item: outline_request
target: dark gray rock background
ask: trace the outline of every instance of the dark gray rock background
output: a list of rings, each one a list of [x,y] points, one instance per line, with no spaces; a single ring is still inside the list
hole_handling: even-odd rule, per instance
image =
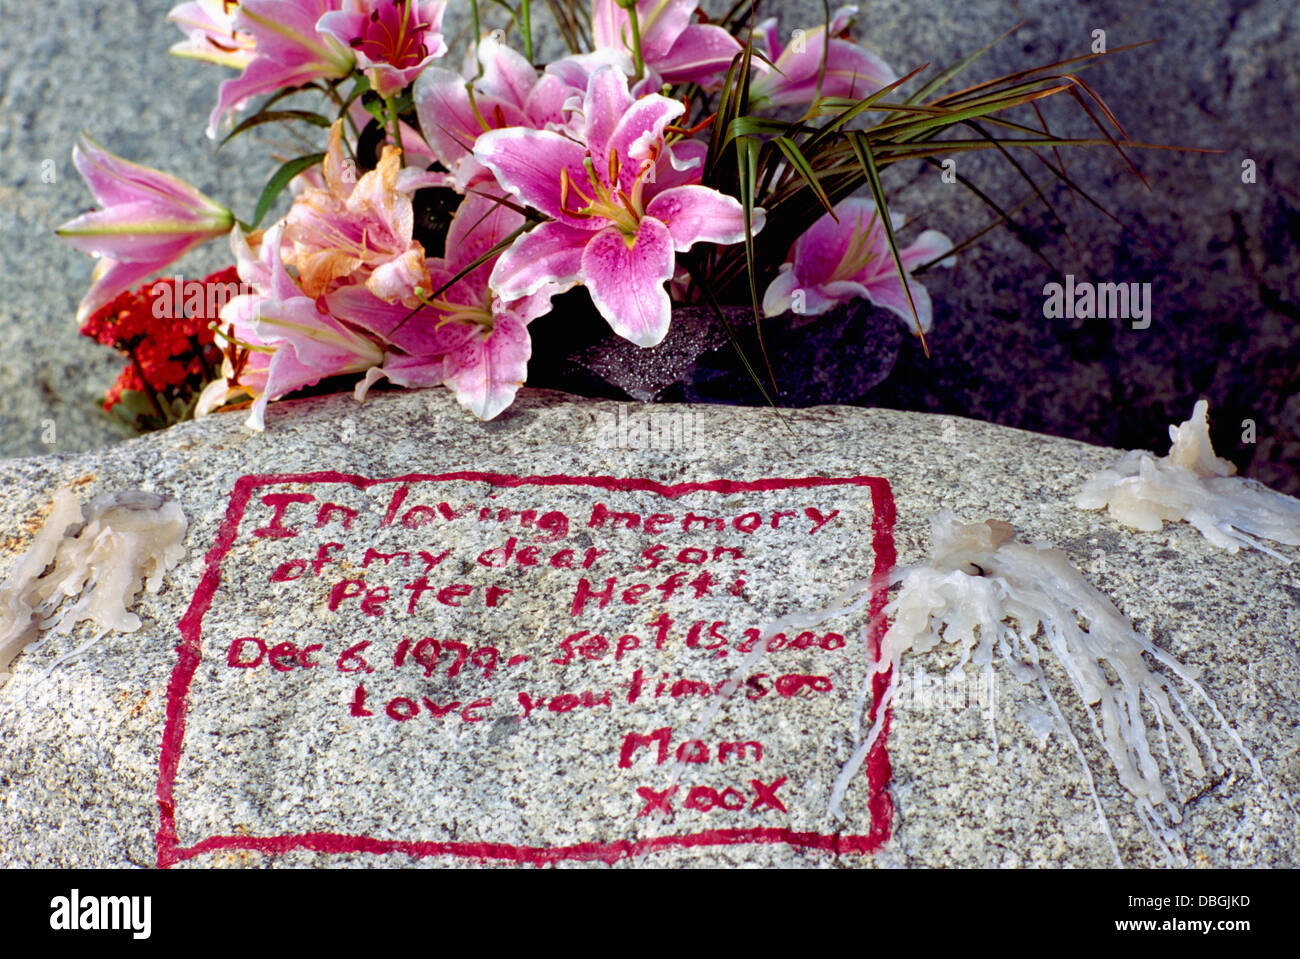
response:
[[[1159,37],[1160,44],[1114,57],[1085,75],[1136,140],[1222,150],[1216,154],[1145,151],[1135,156],[1150,192],[1103,148],[1066,154],[1069,174],[1142,236],[1154,251],[1058,187],[1047,190],[1066,227],[1038,207],[1023,211],[1024,239],[1054,263],[1050,271],[1013,232],[999,228],[962,256],[954,271],[933,270],[925,280],[936,302],[931,360],[907,337],[893,375],[867,398],[879,405],[953,413],[1118,447],[1166,448],[1165,427],[1186,417],[1198,395],[1209,397],[1219,451],[1249,474],[1286,492],[1300,488],[1300,304],[1300,278],[1293,241],[1300,218],[1295,107],[1300,88],[1294,57],[1300,8],[1283,0],[1229,0],[1123,3],[892,0],[862,4],[858,33],[901,73],[926,62],[945,66],[1023,20],[1025,25],[970,71],[972,82],[1087,51],[1093,29],[1106,29],[1109,47]],[[289,153],[299,146],[286,131],[250,136],[217,154],[202,129],[225,71],[165,54],[180,34],[163,19],[171,1],[0,0],[5,69],[0,85],[0,456],[85,450],[113,442],[122,434],[98,409],[98,400],[121,364],[114,355],[79,336],[71,318],[90,277],[91,261],[59,243],[50,231],[92,202],[69,159],[81,129],[116,153],[179,174],[247,216],[274,163],[267,148]],[[1065,273],[1096,282],[1152,282],[1154,316],[1150,329],[1136,332],[1121,320],[1044,320],[1042,287]],[[988,210],[960,186],[942,184],[932,168],[911,162],[886,173],[895,207],[961,240],[989,222]],[[997,157],[962,157],[958,168],[995,196],[1018,203],[1029,188]],[[1043,108],[1054,130],[1087,136],[1088,125],[1063,97]],[[784,31],[819,21],[820,3],[766,4],[782,13]],[[222,244],[213,244],[178,265],[195,277],[230,261]],[[1243,158],[1257,161],[1258,183],[1240,182]],[[1255,421],[1259,442],[1241,443],[1243,419]],[[40,164],[55,159],[58,179],[43,183]],[[1046,184],[1046,169],[1026,164]]]

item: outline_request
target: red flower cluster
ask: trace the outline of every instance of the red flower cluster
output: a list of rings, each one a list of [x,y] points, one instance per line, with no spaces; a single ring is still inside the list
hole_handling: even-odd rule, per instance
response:
[[[126,355],[130,361],[106,393],[104,408],[110,410],[121,401],[124,391],[139,391],[147,396],[153,409],[165,423],[169,418],[160,400],[189,399],[216,377],[222,357],[209,324],[219,319],[219,309],[238,288],[239,278],[233,265],[198,281],[183,282],[180,277],[157,280],[123,293],[89,317],[80,332]]]

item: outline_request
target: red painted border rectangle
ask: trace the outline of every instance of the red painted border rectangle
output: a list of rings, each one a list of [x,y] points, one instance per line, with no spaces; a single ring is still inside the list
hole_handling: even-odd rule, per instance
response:
[[[870,853],[889,839],[893,807],[887,788],[891,772],[886,743],[891,717],[887,712],[878,740],[865,764],[871,825],[867,834],[825,834],[777,828],[722,829],[646,839],[549,847],[484,843],[401,841],[338,833],[313,833],[267,836],[211,836],[190,846],[180,847],[176,831],[174,786],[184,741],[190,686],[202,656],[202,622],[221,581],[221,564],[236,540],[240,523],[254,490],[282,484],[343,483],[362,489],[385,484],[460,481],[484,482],[501,487],[540,486],[584,486],[613,491],[647,491],[671,498],[698,491],[729,493],[851,485],[869,487],[872,496],[874,569],[872,575],[870,654],[877,657],[885,626],[881,613],[886,603],[888,579],[896,558],[893,534],[895,507],[888,481],[879,477],[814,477],[744,481],[720,480],[666,484],[646,479],[564,475],[528,476],[466,471],[370,479],[355,475],[328,471],[294,474],[246,475],[237,480],[215,542],[206,555],[206,567],[187,611],[177,625],[183,637],[170,681],[157,787],[160,821],[156,839],[158,867],[166,867],[201,854],[223,849],[246,849],[271,853],[302,849],[323,853],[399,853],[415,857],[447,856],[545,864],[563,860],[595,860],[609,862],[663,848],[747,844],[777,844],[842,853]],[[873,702],[867,724],[871,723],[888,678],[888,673],[873,676]]]

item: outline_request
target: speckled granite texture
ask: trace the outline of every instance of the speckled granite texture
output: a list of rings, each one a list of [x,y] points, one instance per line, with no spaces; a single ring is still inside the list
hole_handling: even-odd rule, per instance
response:
[[[722,682],[741,660],[746,629],[829,600],[888,561],[890,540],[902,565],[925,557],[930,514],[946,507],[968,522],[995,516],[1061,548],[1154,643],[1189,666],[1261,763],[1260,782],[1198,703],[1192,709],[1213,735],[1222,765],[1198,782],[1183,774],[1180,837],[1192,866],[1296,865],[1297,818],[1287,805],[1298,786],[1300,569],[1256,553],[1223,554],[1184,524],[1141,535],[1070,505],[1073,492],[1116,451],[955,418],[830,406],[787,413],[788,430],[767,410],[667,406],[649,410],[529,390],[494,423],[470,422],[445,391],[375,394],[363,407],[342,396],[274,405],[266,434],[250,434],[231,413],[95,453],[0,462],[0,570],[7,571],[38,528],[56,486],[71,483],[81,496],[136,486],[176,495],[190,520],[187,558],[139,608],[146,624],[138,634],[111,636],[42,683],[43,670],[87,636],[88,625],[17,660],[0,731],[0,863],[7,865],[184,865],[471,865],[521,861],[628,865],[967,866],[1107,866],[1112,862],[1076,757],[1058,729],[1043,739],[1029,726],[1042,697],[999,672],[994,713],[1001,748],[994,764],[985,697],[973,686],[938,685],[957,660],[948,649],[905,661],[904,689],[887,733],[892,779],[885,793],[861,776],[850,791],[842,824],[825,812],[830,784],[853,748],[855,699],[866,669],[865,610],[787,635],[788,644],[745,666],[746,686],[714,711],[698,684]],[[1125,865],[1164,863],[1063,680],[1048,671],[1083,746]],[[673,816],[638,815],[662,795]],[[419,473],[442,479],[362,484]],[[880,477],[826,485],[813,478]],[[319,473],[273,483],[263,475]],[[502,476],[562,478],[518,483]]]

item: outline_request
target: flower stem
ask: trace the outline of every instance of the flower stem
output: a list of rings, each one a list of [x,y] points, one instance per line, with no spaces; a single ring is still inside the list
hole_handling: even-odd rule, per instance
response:
[[[206,353],[207,347],[195,336],[189,336],[189,340],[195,353],[197,354],[204,374],[205,385],[215,379],[215,374],[207,358]]]
[[[149,382],[134,348],[127,348],[128,355],[144,388],[145,393],[154,411],[165,426],[169,421],[160,404],[156,394]]]
[[[632,35],[632,43],[635,68],[633,83],[638,82],[643,78],[645,69],[640,32],[637,4],[637,0],[614,0],[616,5],[625,10],[628,16]]]
[[[400,119],[395,106],[395,98],[391,95],[385,98],[385,106],[386,112],[390,120],[392,128],[392,136],[400,154],[404,155],[400,126]]]
[[[481,30],[478,0],[470,0],[472,26],[474,41],[474,58],[476,70],[475,79],[481,78],[483,72],[483,68],[479,53],[480,36]]]
[[[332,99],[339,109],[339,118],[344,119],[352,130],[354,136],[359,137],[359,132],[354,121],[348,111],[347,106],[337,90],[336,85],[328,83],[315,85],[321,89]],[[347,148],[351,150],[350,143]]]
[[[533,59],[531,21],[531,0],[521,0],[520,17],[523,36],[525,58],[531,63]]]

